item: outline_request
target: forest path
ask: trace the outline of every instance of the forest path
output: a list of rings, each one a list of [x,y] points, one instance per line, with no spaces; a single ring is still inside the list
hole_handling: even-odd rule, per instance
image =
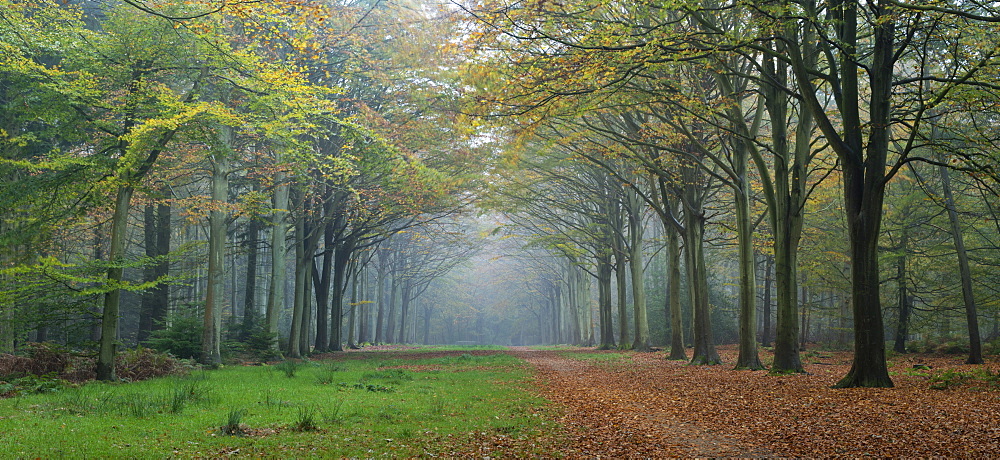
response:
[[[624,361],[614,352],[595,356],[593,352],[575,359],[572,351],[533,350],[525,347],[513,347],[510,353],[535,367],[540,393],[546,398],[562,406],[566,414],[558,420],[569,432],[566,437],[570,442],[562,453],[571,458],[601,458],[728,457],[767,457],[770,453],[741,444],[738,440],[701,428],[692,422],[694,416],[685,414],[670,402],[673,398],[657,384],[656,373],[648,371],[664,360],[646,362]]]

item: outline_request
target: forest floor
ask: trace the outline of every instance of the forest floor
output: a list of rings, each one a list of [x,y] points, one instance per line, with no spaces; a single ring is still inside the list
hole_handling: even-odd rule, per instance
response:
[[[850,352],[807,352],[802,355],[807,375],[768,376],[766,371],[732,371],[736,349],[721,346],[720,353],[726,365],[696,366],[664,359],[665,354],[607,351],[579,348],[556,350],[513,349],[510,353],[529,362],[535,369],[539,394],[561,406],[560,422],[567,431],[557,451],[570,458],[752,457],[958,457],[997,458],[1000,454],[1000,383],[997,357],[989,357],[986,366],[967,366],[959,355],[899,355],[890,359],[890,371],[896,387],[885,389],[833,389],[829,388],[850,369]],[[770,353],[762,349],[761,360],[770,362]]]

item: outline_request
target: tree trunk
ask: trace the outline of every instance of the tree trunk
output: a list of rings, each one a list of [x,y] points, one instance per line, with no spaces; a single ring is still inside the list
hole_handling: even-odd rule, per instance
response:
[[[275,176],[275,187],[273,199],[272,227],[271,236],[271,275],[269,285],[265,316],[268,334],[276,338],[272,343],[272,348],[276,353],[278,350],[278,343],[277,339],[279,318],[284,307],[287,257],[287,221],[289,202],[289,186],[285,181],[285,176],[283,172],[277,172]]]
[[[152,203],[147,203],[143,213],[143,240],[148,260],[142,270],[142,282],[151,283],[156,281],[156,271],[157,265],[151,262],[158,256],[159,247],[156,243],[157,229],[156,206]],[[153,318],[153,311],[156,300],[156,294],[152,288],[143,291],[139,306],[139,330],[135,338],[140,343],[144,343],[154,329]]]
[[[358,345],[371,342],[370,334],[371,310],[370,274],[370,268],[371,258],[369,262],[365,264],[359,273],[361,284],[361,303],[359,311],[359,324]]]
[[[622,348],[627,348],[630,344],[628,343],[629,339],[628,316],[627,305],[627,274],[626,262],[624,254],[624,249],[620,243],[620,239],[616,235],[615,254],[615,264],[614,268],[617,299],[618,325],[618,346]]]
[[[805,280],[803,280],[803,285],[801,288],[801,295],[802,297],[800,303],[802,312],[801,316],[800,341],[799,347],[800,351],[805,351],[807,345],[809,308],[809,288],[805,284]]]
[[[853,262],[851,275],[852,281],[852,302],[854,318],[854,343],[855,353],[853,365],[848,374],[834,386],[837,388],[860,387],[892,387],[886,364],[884,349],[885,345],[879,293],[879,276],[877,260],[877,233],[873,232],[870,221],[873,210],[849,220],[862,220],[851,225],[850,255]]]
[[[611,288],[612,270],[611,263],[607,260],[610,256],[609,254],[608,257],[598,258],[597,262],[598,282],[599,311],[600,331],[601,339],[598,349],[606,350],[615,348],[614,332],[612,320]]]
[[[578,292],[576,296],[579,309],[582,310],[581,344],[584,346],[595,346],[594,331],[593,313],[590,296],[591,290],[590,278],[584,274],[580,267],[574,266],[579,281],[577,286]]]
[[[225,156],[229,152],[221,152],[213,156],[212,167],[211,190],[212,200],[215,205],[209,213],[209,253],[206,295],[203,322],[202,363],[211,367],[221,366],[221,317],[225,286],[226,216],[223,205],[228,202],[229,184],[228,176],[230,172],[229,161]],[[226,142],[227,148],[232,142],[230,132]]]
[[[773,257],[767,256],[764,259],[765,270],[764,277],[763,310],[763,319],[761,344],[766,347],[771,345],[771,330],[772,278]]]
[[[348,330],[347,344],[348,348],[353,349],[359,348],[356,342],[357,312],[358,304],[358,287],[359,271],[352,269],[351,272],[351,294],[348,315],[348,323],[347,332]]]
[[[794,148],[789,148],[787,131],[789,98],[783,89],[789,85],[789,63],[768,57],[765,61],[766,80],[775,83],[763,85],[767,110],[770,119],[772,147],[777,160],[773,162],[774,182],[769,208],[773,233],[775,304],[774,359],[771,372],[776,374],[787,373],[803,373],[798,344],[799,329],[797,295],[797,255],[803,220],[803,212],[807,191],[808,164],[811,154],[811,142],[815,123],[814,108],[807,103],[803,103],[798,112]],[[784,52],[789,43],[797,45],[798,57],[793,63],[799,69],[816,67],[818,56],[815,45],[815,33],[812,27],[798,28],[795,21],[790,20],[784,32],[789,41],[776,43],[777,50]],[[802,92],[812,88],[799,77],[809,77],[797,70],[795,82]]]
[[[402,343],[407,343],[407,324],[409,316],[409,308],[411,300],[412,286],[408,280],[404,280],[401,290],[400,333],[399,331],[398,341]]]
[[[324,227],[322,263],[319,270],[313,269],[313,283],[315,287],[315,292],[317,308],[316,335],[314,347],[317,352],[323,352],[327,351],[329,340],[328,334],[329,330],[328,317],[326,308],[330,301],[330,289],[333,266],[333,255],[335,243],[335,223],[332,219],[328,219]]]
[[[295,262],[292,317],[286,351],[288,357],[293,358],[301,357],[299,345],[302,333],[302,321],[306,291],[306,278],[311,275],[311,268],[313,264],[311,254],[307,257],[305,249],[306,243],[306,210],[305,200],[301,195],[301,191],[297,191],[296,199],[302,212],[294,218],[294,258]]]
[[[681,304],[681,265],[680,236],[676,228],[666,223],[664,225],[667,236],[667,255],[668,291],[667,295],[668,311],[668,321],[671,331],[671,345],[669,359],[674,360],[686,360],[687,358],[684,342],[683,324]]]
[[[98,359],[96,365],[97,380],[112,381],[117,380],[115,369],[115,358],[117,350],[120,301],[120,290],[117,286],[122,282],[124,269],[122,265],[124,259],[125,243],[127,235],[127,223],[131,199],[134,189],[129,185],[121,185],[117,190],[114,210],[111,226],[111,240],[108,255],[110,263],[107,273],[107,282],[112,288],[105,293],[102,317]]]
[[[385,314],[385,275],[386,277],[385,257],[381,253],[378,257],[378,263],[376,273],[377,278],[376,301],[378,305],[377,309],[375,325],[375,343],[384,343],[384,325],[386,321]]]
[[[631,269],[635,332],[635,339],[632,345],[633,349],[639,351],[650,351],[649,329],[644,279],[643,250],[643,228],[642,215],[643,205],[635,191],[628,190],[629,206],[629,223],[630,247],[631,251],[629,264]]]
[[[429,339],[430,327],[430,322],[433,312],[433,307],[426,302],[424,308],[423,327],[423,344],[428,345],[431,343]]]
[[[334,351],[343,351],[343,339],[342,335],[343,323],[343,308],[345,289],[346,276],[351,267],[351,258],[354,252],[356,245],[356,241],[352,239],[341,241],[336,245],[334,261],[333,278],[333,296],[330,308],[331,328],[329,350]]]
[[[303,275],[304,284],[302,296],[302,311],[299,342],[298,346],[300,356],[305,356],[309,354],[310,350],[310,335],[312,327],[313,305],[312,298],[313,288],[311,275],[315,265],[312,257],[309,256],[314,253],[306,248],[306,254],[308,261],[308,266],[304,268],[305,272]]]
[[[157,235],[157,227],[156,208],[153,203],[146,203],[144,210],[143,228],[145,252],[146,257],[151,260],[147,261],[143,268],[143,283],[156,282],[156,267],[151,261],[156,259],[158,247],[156,239]],[[140,344],[145,342],[154,328],[152,311],[155,300],[153,289],[148,289],[142,292],[140,301],[139,320],[137,335],[137,340]]]
[[[94,306],[90,308],[91,317],[87,316],[86,321],[90,323],[89,338],[96,343],[100,343],[102,332],[102,323],[101,319],[102,313],[102,308]],[[99,222],[94,226],[93,242],[93,260],[103,260],[104,256],[103,252],[104,248],[105,228],[105,224]],[[9,340],[13,340],[12,335],[8,334],[9,328],[6,329],[0,338],[5,345]],[[8,310],[5,316],[9,321],[9,317],[13,312]],[[13,350],[9,347],[4,349]]]
[[[907,268],[908,248],[908,230],[904,224],[900,238],[900,253],[896,260],[897,272],[897,281],[898,291],[897,295],[898,309],[898,317],[894,343],[894,350],[898,353],[906,353],[906,343],[909,333],[909,322],[912,305],[911,297],[908,292],[908,278],[909,276]]]
[[[694,348],[691,364],[715,365],[721,363],[721,359],[716,351],[712,329],[710,314],[709,291],[707,279],[707,269],[704,257],[704,231],[705,219],[699,187],[700,178],[694,165],[686,165],[682,167],[684,182],[684,224],[689,286],[693,307],[693,336]]]
[[[961,284],[970,344],[970,352],[966,364],[983,364],[982,349],[976,304],[973,290],[971,273],[968,258],[961,227],[956,209],[950,181],[950,170],[945,166],[939,166],[939,168],[945,202],[949,218],[952,237],[958,259]]]
[[[386,339],[387,343],[395,343],[396,317],[396,305],[397,295],[399,291],[399,277],[394,275],[390,283],[389,306],[387,314]]]
[[[554,285],[551,289],[550,299],[551,305],[550,331],[551,341],[554,344],[561,344],[560,327],[561,291],[558,285]]]
[[[259,313],[257,310],[256,298],[257,288],[257,271],[259,247],[260,226],[260,222],[256,216],[252,216],[248,224],[246,244],[247,254],[246,268],[244,288],[244,298],[243,321],[240,337],[244,341],[248,339],[250,335],[257,326],[259,319]]]
[[[880,298],[878,259],[878,244],[885,193],[889,134],[892,127],[891,108],[895,58],[895,20],[882,1],[864,5],[873,29],[865,34],[865,47],[871,57],[867,68],[862,68],[857,60],[860,2],[844,2],[841,7],[829,11],[836,47],[829,55],[839,57],[836,74],[839,92],[836,108],[840,117],[836,124],[831,121],[813,83],[815,67],[803,59],[801,44],[807,42],[788,37],[789,59],[804,107],[814,116],[820,129],[840,161],[850,249],[854,335],[854,362],[848,374],[836,384],[835,388],[858,387],[892,387],[886,366],[884,335]],[[859,76],[867,76],[870,82],[863,95]],[[862,114],[861,97],[867,97],[866,118]],[[797,19],[788,18],[788,24],[796,23]]]
[[[737,223],[740,303],[739,324],[739,351],[735,368],[740,369],[757,370],[765,369],[759,358],[757,342],[756,270],[753,246],[753,225],[750,213],[750,186],[747,174],[746,146],[737,146],[736,150],[743,153],[735,154],[736,174],[740,177],[735,194],[736,219]]]

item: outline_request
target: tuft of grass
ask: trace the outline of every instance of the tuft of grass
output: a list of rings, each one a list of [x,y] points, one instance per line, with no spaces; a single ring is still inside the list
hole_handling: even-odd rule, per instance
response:
[[[319,416],[319,410],[314,406],[310,405],[308,406],[300,407],[298,411],[298,416],[292,428],[295,431],[301,432],[310,431],[315,431],[319,429],[316,421]]]
[[[223,434],[231,436],[243,436],[246,432],[245,426],[241,423],[246,414],[246,410],[233,408],[229,410],[226,422],[220,428],[220,430]]]
[[[335,401],[330,409],[322,414],[323,421],[328,424],[340,424],[345,422],[346,420],[342,412],[345,401],[344,399],[339,399]]]
[[[317,376],[317,383],[323,385],[328,385],[333,383],[336,379],[338,373],[343,371],[344,367],[338,363],[328,363],[322,366]]]
[[[275,365],[275,368],[284,373],[287,378],[291,378],[295,377],[298,370],[300,366],[299,362],[291,360],[284,360]]]
[[[120,414],[138,418],[144,418],[151,414],[156,412],[156,409],[159,405],[154,402],[153,399],[144,394],[138,393],[128,393],[123,395],[118,399],[117,404]]]

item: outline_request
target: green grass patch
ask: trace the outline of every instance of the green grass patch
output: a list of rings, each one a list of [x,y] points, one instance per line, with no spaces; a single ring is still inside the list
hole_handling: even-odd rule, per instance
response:
[[[530,372],[523,362],[504,353],[486,354],[457,353],[446,356],[373,352],[360,352],[326,361],[298,361],[291,373],[289,365],[235,367],[125,384],[93,383],[0,400],[0,456],[7,458],[36,457],[50,458],[282,456],[329,458],[341,457],[364,458],[379,457],[456,456],[475,451],[475,443],[485,435],[522,438],[526,456],[551,456],[543,441],[555,427],[544,402],[525,391]]]

